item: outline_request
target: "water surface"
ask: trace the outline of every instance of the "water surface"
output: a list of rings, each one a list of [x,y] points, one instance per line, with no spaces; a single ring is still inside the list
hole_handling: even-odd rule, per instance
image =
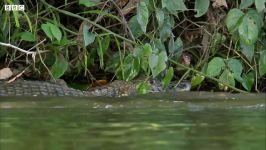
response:
[[[265,150],[265,95],[226,95],[222,93],[214,95],[209,93],[200,94],[196,93],[188,93],[176,95],[171,93],[166,95],[161,94],[138,97],[114,98],[60,98],[56,97],[44,98],[0,98],[0,150],[81,150],[96,149],[113,150],[158,149],[173,150],[171,149],[194,150]]]

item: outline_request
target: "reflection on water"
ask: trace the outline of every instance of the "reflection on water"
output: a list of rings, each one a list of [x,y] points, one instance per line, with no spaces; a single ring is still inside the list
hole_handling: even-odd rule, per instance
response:
[[[207,150],[265,150],[265,99],[237,100],[224,100],[220,101],[210,100],[195,100],[183,101],[179,99],[175,100],[169,98],[163,99],[160,97],[148,99],[143,98],[103,99],[74,99],[66,98],[62,99],[54,98],[32,99],[20,100],[8,98],[0,100],[0,150],[76,150],[99,149],[112,149],[116,150],[121,149],[157,149]]]

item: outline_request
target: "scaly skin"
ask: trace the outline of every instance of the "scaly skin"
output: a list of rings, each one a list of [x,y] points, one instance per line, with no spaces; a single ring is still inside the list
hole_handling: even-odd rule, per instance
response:
[[[18,80],[16,81],[11,83],[7,83],[4,81],[0,81],[0,96],[67,96],[90,97],[101,96],[114,97],[129,96],[136,95],[137,93],[136,87],[139,82],[129,81],[131,82],[119,81],[115,81],[109,84],[102,86],[90,89],[87,91],[83,91],[71,88],[61,85],[43,81]],[[163,90],[161,84],[156,83],[152,83],[150,93],[157,92],[163,92],[166,90]],[[183,85],[175,88],[176,91],[185,91],[190,90],[190,84],[188,83],[182,82]],[[173,87],[168,86],[171,88]]]

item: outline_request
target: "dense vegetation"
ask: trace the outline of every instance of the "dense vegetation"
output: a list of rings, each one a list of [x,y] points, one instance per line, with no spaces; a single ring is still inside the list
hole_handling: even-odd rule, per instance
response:
[[[266,69],[266,45],[265,0],[243,0],[239,1],[231,0],[197,0],[193,1],[187,0],[109,0],[105,1],[97,0],[66,0],[62,1],[50,0],[27,0],[5,0],[0,2],[0,6],[6,4],[25,4],[25,11],[6,11],[1,6],[0,13],[0,68],[9,67],[25,77],[44,79],[55,79],[62,78],[69,82],[76,80],[85,80],[95,83],[102,79],[109,80],[117,79],[129,81],[144,75],[143,83],[139,85],[139,90],[144,93],[149,88],[146,82],[149,78],[156,78],[161,81],[164,86],[168,85],[171,80],[190,80],[195,90],[219,90],[248,91],[266,91],[265,79]]]

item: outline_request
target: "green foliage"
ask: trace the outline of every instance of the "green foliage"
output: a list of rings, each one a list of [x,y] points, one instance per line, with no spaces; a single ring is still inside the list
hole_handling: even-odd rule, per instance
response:
[[[30,42],[35,42],[36,40],[35,36],[30,32],[21,32],[21,40],[22,40]]]
[[[95,34],[94,34],[90,32],[89,33],[89,29],[88,25],[84,25],[83,28],[83,35],[84,47],[85,47],[94,42],[95,40],[95,36],[96,38]]]
[[[266,74],[266,49],[260,52],[259,67],[259,75],[262,76],[265,74]]]
[[[255,5],[258,12],[262,12],[265,8],[265,3],[266,1],[264,0],[255,0]]]
[[[243,79],[242,85],[247,91],[251,91],[252,85],[253,87],[254,79],[254,73],[252,72],[247,73],[249,74],[244,74]]]
[[[198,13],[194,16],[196,17],[200,17],[204,15],[208,10],[210,3],[210,1],[208,0],[196,0],[195,3],[195,9],[197,12]]]
[[[42,28],[45,33],[51,40],[52,42],[54,38],[58,40],[56,41],[60,41],[62,37],[62,34],[59,28],[57,28],[59,27],[51,23],[47,22],[47,23],[41,25]]]
[[[162,81],[162,84],[164,88],[167,88],[171,81],[174,75],[174,71],[173,67],[170,67],[167,71],[166,75],[165,76]]]
[[[149,13],[146,3],[144,1],[140,1],[138,6],[137,9],[137,20],[140,25],[141,28],[144,33],[146,32],[147,25],[149,20],[148,21],[149,17]]]
[[[15,44],[21,39],[22,45],[30,49],[32,47],[44,52],[31,63],[43,65],[48,71],[53,78],[59,78],[65,75],[68,69],[71,75],[83,75],[90,78],[99,72],[104,71],[113,74],[117,79],[129,81],[143,74],[147,76],[161,80],[163,86],[167,87],[172,79],[190,79],[193,87],[201,85],[206,77],[213,79],[234,88],[243,88],[248,91],[252,90],[254,82],[266,75],[266,41],[264,13],[265,0],[242,0],[239,6],[230,6],[225,19],[225,22],[229,35],[220,22],[217,26],[207,27],[214,22],[209,22],[204,15],[213,7],[213,1],[205,0],[186,1],[182,0],[147,0],[139,1],[136,5],[136,11],[131,11],[129,15],[125,13],[123,7],[118,12],[112,1],[107,1],[103,4],[101,0],[81,0],[74,2],[56,2],[56,6],[69,6],[57,8],[42,0],[38,4],[38,9],[32,6],[31,1],[26,2],[26,12],[5,12],[0,9],[0,42]],[[169,61],[173,59],[177,62],[182,62],[184,53],[191,55],[192,59],[187,72],[179,68],[179,66]],[[208,40],[192,38],[190,42],[188,35],[195,30],[202,30],[200,38],[208,34]],[[11,52],[0,46],[0,58],[6,56],[12,59],[17,54]],[[143,82],[138,85],[139,93],[147,93],[150,89],[150,84]],[[4,0],[4,4],[14,4],[9,0]],[[218,84],[221,89],[225,85]]]
[[[230,10],[227,15],[226,19],[225,23],[226,22],[227,27],[230,33],[231,31],[231,33],[236,32],[234,31],[238,29],[237,28],[239,25],[240,19],[244,14],[240,9],[234,8]]]
[[[194,87],[198,85],[199,85],[204,81],[205,77],[198,74],[196,74],[196,75],[192,77],[191,82],[191,86]]]
[[[53,78],[57,79],[61,77],[63,74],[64,76],[64,74],[68,67],[68,62],[64,57],[63,55],[56,55],[56,60],[51,69],[51,73],[53,77]]]
[[[210,77],[215,77],[221,74],[222,69],[225,67],[225,64],[223,59],[219,57],[215,57],[208,63],[207,72],[206,70],[207,75],[212,76]]]
[[[98,0],[79,0],[79,4],[82,5],[87,6],[85,7],[90,7],[94,6],[98,3],[102,1]]]
[[[149,93],[150,89],[150,85],[149,84],[145,82],[142,82],[137,85],[137,90],[138,94],[145,94]]]
[[[162,0],[162,8],[166,8],[168,11],[172,12],[180,10],[182,11],[187,10],[186,5],[185,5],[183,0]]]

